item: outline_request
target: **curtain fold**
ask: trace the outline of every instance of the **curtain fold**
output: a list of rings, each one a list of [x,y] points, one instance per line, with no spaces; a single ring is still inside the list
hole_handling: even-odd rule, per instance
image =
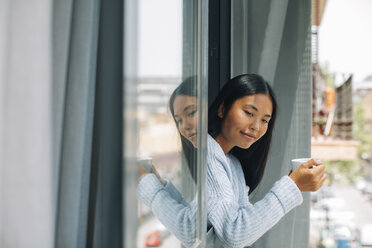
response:
[[[123,34],[123,2],[116,0],[104,1],[62,0],[1,0],[0,5],[0,247],[14,248],[33,247],[44,248],[57,247],[122,247],[122,139],[122,90],[123,64],[122,60]]]
[[[101,1],[100,15],[96,78],[96,91],[95,98],[93,146],[92,169],[91,173],[87,247],[99,247],[122,248],[123,240],[122,241],[123,232],[122,228],[123,218],[122,214],[123,210],[122,198],[123,198],[122,184],[123,136],[122,132],[123,126],[123,15],[123,4],[121,0]],[[136,209],[132,209],[133,213]]]
[[[289,0],[280,3],[281,7],[278,13],[274,13],[271,17],[261,13],[271,13],[273,7],[279,3],[272,1],[251,1],[250,10],[256,9],[261,11],[250,11],[250,24],[254,21],[259,24],[250,25],[250,39],[251,43],[249,51],[251,55],[249,63],[251,72],[259,71],[266,78],[271,78],[273,86],[278,102],[279,110],[268,162],[262,182],[252,194],[251,198],[253,202],[261,199],[270,189],[275,182],[290,171],[290,160],[299,157],[309,157],[311,148],[311,30],[311,3],[306,1]],[[252,247],[284,247],[307,248],[309,243],[309,228],[310,220],[309,216],[310,206],[310,200],[309,193],[303,193],[304,201],[302,205],[294,209],[284,217],[270,230],[253,244]],[[272,44],[273,40],[277,43],[274,47]]]
[[[100,4],[99,0],[91,1],[74,0],[70,3],[57,0],[54,6],[54,12],[59,19],[55,20],[54,29],[61,32],[54,35],[53,43],[56,47],[54,60],[56,65],[60,64],[62,68],[55,68],[55,80],[60,83],[54,93],[62,104],[56,103],[55,107],[61,110],[55,120],[60,119],[61,127],[56,133],[61,135],[56,145],[57,158],[58,192],[56,219],[56,247],[85,247],[87,240],[89,199],[89,192],[93,138],[93,129],[96,77],[96,72],[98,41],[98,31]]]

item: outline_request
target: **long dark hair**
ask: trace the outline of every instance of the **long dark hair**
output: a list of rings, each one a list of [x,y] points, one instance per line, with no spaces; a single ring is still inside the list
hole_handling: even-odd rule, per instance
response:
[[[246,183],[250,188],[249,194],[255,189],[262,179],[264,172],[270,147],[273,129],[275,122],[277,111],[277,104],[273,90],[267,82],[260,76],[256,74],[243,74],[230,79],[221,90],[209,109],[208,116],[208,133],[214,138],[220,134],[222,122],[236,100],[249,95],[258,94],[267,94],[271,99],[273,107],[272,117],[269,122],[267,130],[263,137],[250,146],[248,149],[243,149],[235,146],[229,153],[233,154],[240,162],[243,170]],[[222,119],[218,117],[218,110],[221,104],[223,104],[224,110],[224,116]]]
[[[191,76],[193,77],[189,77],[182,82],[173,92],[170,97],[169,102],[169,108],[173,118],[176,123],[176,121],[174,117],[174,102],[176,97],[180,95],[182,95],[196,97],[198,96],[197,91],[196,76]],[[182,151],[187,163],[188,168],[193,179],[196,183],[197,172],[196,167],[196,153],[197,155],[196,148],[192,145],[193,144],[180,134],[181,141],[182,147]]]

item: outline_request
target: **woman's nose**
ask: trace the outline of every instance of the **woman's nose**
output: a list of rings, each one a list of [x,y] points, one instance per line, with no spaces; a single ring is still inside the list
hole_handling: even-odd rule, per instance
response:
[[[184,130],[190,130],[192,125],[191,125],[190,121],[186,120],[185,119],[182,123],[181,129],[182,128]]]
[[[258,131],[260,127],[260,124],[258,119],[256,118],[255,117],[253,121],[252,121],[250,126],[251,130],[255,130]]]
[[[190,130],[192,127],[192,122],[190,120],[186,120],[185,123],[185,128],[186,130]]]

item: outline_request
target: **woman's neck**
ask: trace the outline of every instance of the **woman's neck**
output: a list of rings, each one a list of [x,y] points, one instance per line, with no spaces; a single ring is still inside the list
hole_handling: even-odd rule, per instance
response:
[[[234,147],[223,135],[219,134],[218,136],[214,138],[216,141],[220,146],[225,154],[225,155]]]

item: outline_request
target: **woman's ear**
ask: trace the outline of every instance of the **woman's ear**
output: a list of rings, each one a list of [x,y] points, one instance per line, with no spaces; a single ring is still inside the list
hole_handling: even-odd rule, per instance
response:
[[[218,113],[218,117],[222,119],[224,115],[224,108],[223,103],[219,106],[218,111],[217,115]]]

